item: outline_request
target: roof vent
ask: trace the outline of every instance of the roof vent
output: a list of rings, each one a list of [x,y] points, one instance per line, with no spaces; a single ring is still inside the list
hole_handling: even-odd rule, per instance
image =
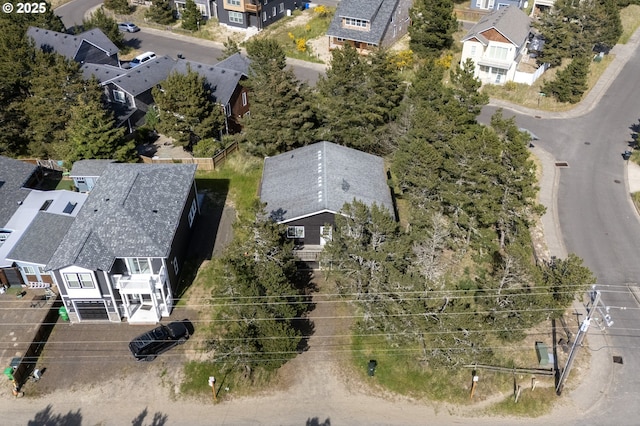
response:
[[[157,209],[153,209],[152,212],[154,213],[158,213],[158,210]]]
[[[344,192],[348,192],[349,188],[350,188],[350,184],[344,179],[343,178],[341,187]]]

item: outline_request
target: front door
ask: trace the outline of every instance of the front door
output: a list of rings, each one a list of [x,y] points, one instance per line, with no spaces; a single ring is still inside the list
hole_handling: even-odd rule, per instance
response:
[[[332,227],[330,226],[321,226],[320,229],[320,245],[322,246],[326,245],[327,242],[331,241],[332,237]]]

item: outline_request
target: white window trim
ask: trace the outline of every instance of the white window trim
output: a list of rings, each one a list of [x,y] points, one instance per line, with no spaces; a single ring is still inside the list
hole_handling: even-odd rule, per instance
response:
[[[241,0],[225,0],[228,5],[235,6],[241,6]]]
[[[244,24],[244,17],[242,13],[243,12],[229,11],[228,10],[228,14],[229,22],[240,24]]]
[[[242,92],[242,106],[246,106],[247,104],[247,94],[246,92]]]
[[[75,273],[63,273],[63,277],[66,284],[67,284],[67,288],[72,289],[95,289],[95,284],[91,273],[73,272]],[[75,282],[77,282],[79,286],[72,286],[69,277],[75,277]],[[80,276],[88,276],[91,284],[85,285],[87,281],[83,281]]]
[[[174,269],[175,275],[178,275],[179,271],[179,267],[178,260],[176,256],[175,255],[172,261],[172,264]]]
[[[120,103],[126,103],[126,97],[124,92],[123,91],[114,89],[113,92],[114,101]]]
[[[25,266],[21,266],[21,268],[25,275],[36,275],[36,272],[34,267],[29,265],[23,265]]]
[[[279,6],[279,13],[284,13],[285,8],[284,7],[284,3],[280,3]]]
[[[197,205],[195,197],[194,199],[191,206],[188,217],[189,227],[192,227],[197,211]]]
[[[288,226],[286,236],[287,238],[296,239],[304,239],[305,237],[305,230],[304,226]]]
[[[150,258],[126,258],[126,265],[130,275],[147,275],[152,274],[152,266]],[[148,268],[145,272],[141,272],[135,271],[134,267],[138,266],[137,269],[141,271],[140,264],[143,259],[147,264]]]

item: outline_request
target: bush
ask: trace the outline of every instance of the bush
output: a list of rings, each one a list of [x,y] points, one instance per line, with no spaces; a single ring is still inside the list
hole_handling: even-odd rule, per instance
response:
[[[104,7],[115,12],[119,14],[124,14],[126,15],[131,13],[131,8],[127,0],[104,0]]]

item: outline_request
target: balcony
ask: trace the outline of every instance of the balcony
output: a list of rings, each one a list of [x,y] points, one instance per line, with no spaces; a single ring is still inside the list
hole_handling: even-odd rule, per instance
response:
[[[245,0],[244,5],[245,10],[248,12],[255,13],[259,13],[261,10],[261,3],[257,0]]]
[[[114,275],[115,283],[115,288],[120,290],[120,294],[153,294],[156,290],[161,288],[166,278],[166,272],[163,266],[157,275],[149,274],[119,275]]]

